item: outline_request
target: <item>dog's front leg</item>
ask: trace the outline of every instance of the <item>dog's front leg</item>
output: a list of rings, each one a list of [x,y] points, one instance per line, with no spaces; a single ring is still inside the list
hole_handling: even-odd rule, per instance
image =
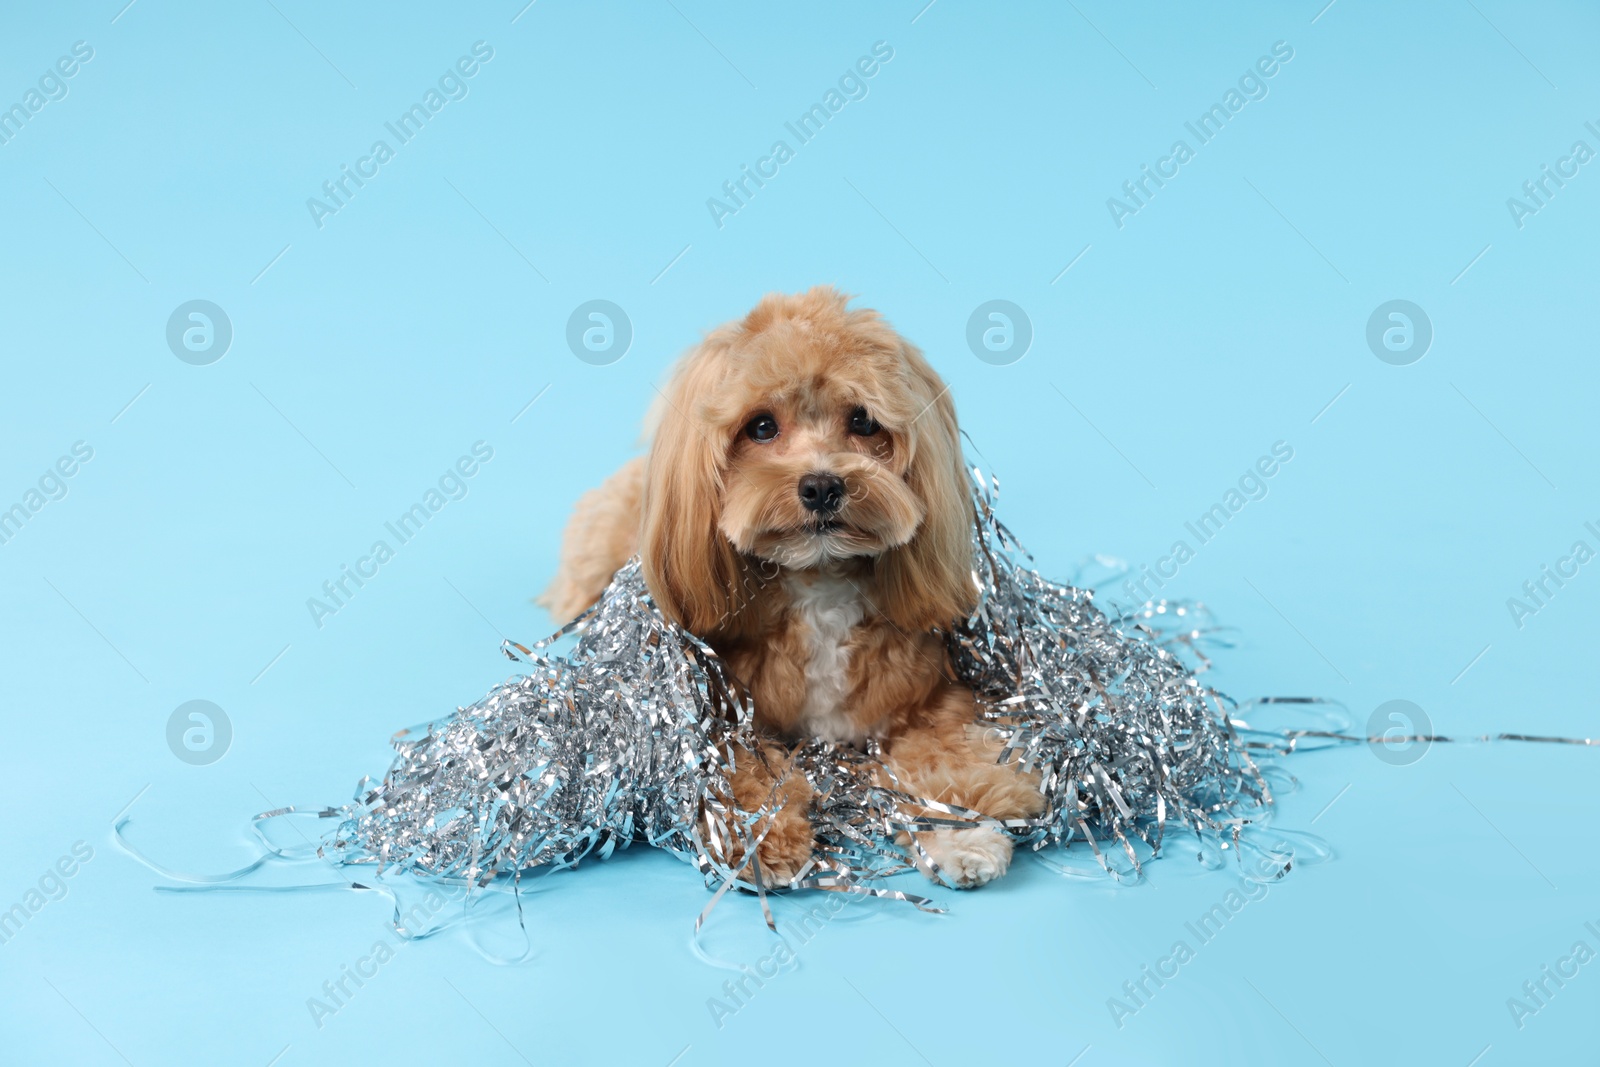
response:
[[[748,840],[761,840],[756,851],[763,886],[772,887],[790,883],[813,856],[814,832],[810,819],[812,791],[806,778],[793,764],[793,756],[779,745],[765,745],[759,755],[742,747],[734,749],[735,769],[730,778],[734,805],[747,813],[774,807],[775,812],[758,817],[742,839],[736,832],[721,850],[713,846],[718,858],[738,871],[740,880],[754,883],[754,865],[745,865]]]
[[[975,711],[971,692],[951,686],[918,723],[890,741],[885,760],[901,790],[930,800],[969,809],[998,820],[1025,818],[1039,814],[1045,806],[1037,774],[1023,774],[1015,766],[999,763],[1000,748],[974,727]],[[957,888],[977,888],[1005,874],[1013,857],[1010,837],[988,826],[918,831],[915,841],[939,869],[938,874]],[[913,848],[909,834],[901,834],[901,847]],[[924,809],[917,813],[946,818],[937,811]],[[933,879],[937,872],[924,870]]]

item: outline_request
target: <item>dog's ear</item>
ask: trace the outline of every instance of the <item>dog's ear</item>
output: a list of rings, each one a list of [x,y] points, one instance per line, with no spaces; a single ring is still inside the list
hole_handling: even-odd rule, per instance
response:
[[[910,458],[905,480],[926,507],[926,517],[910,541],[880,557],[877,567],[878,584],[883,600],[880,609],[908,633],[949,626],[970,613],[978,601],[973,569],[973,535],[975,516],[962,454],[954,404],[944,383],[915,348],[902,342],[916,408],[923,412],[904,431]]]
[[[640,551],[644,578],[658,606],[668,618],[701,637],[731,629],[745,603],[749,576],[743,559],[717,526],[728,442],[716,439],[721,431],[705,424],[700,407],[718,375],[720,348],[710,341],[687,355],[661,396],[654,419],[655,429],[646,464],[641,507]]]

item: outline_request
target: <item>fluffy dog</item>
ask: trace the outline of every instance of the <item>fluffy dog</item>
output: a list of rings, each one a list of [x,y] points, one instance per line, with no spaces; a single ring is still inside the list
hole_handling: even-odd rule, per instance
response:
[[[813,854],[809,785],[787,765],[794,747],[815,737],[860,747],[875,739],[883,753],[884,781],[912,795],[1009,820],[1042,811],[1037,778],[998,761],[998,750],[978,735],[973,693],[950,680],[943,631],[971,611],[976,602],[971,539],[975,520],[961,455],[955,409],[944,384],[919,352],[871,310],[848,308],[846,296],[821,286],[799,295],[769,295],[742,321],[722,326],[682,359],[654,412],[650,451],[581,499],[565,534],[560,570],[541,600],[559,619],[571,618],[597,600],[617,568],[636,553],[658,608],[716,649],[753,702],[763,759],[737,753],[732,798],[747,811],[781,799],[756,853],[765,883],[788,883]],[[919,832],[916,839],[947,881],[961,888],[981,886],[1006,872],[1013,852],[1009,838],[987,826]]]

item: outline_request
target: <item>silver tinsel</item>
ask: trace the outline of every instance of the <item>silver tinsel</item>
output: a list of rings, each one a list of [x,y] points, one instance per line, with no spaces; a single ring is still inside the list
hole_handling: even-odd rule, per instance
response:
[[[753,862],[729,866],[720,857],[754,854],[764,811],[740,811],[725,801],[736,746],[754,746],[753,709],[739,697],[715,651],[665,619],[654,605],[634,560],[619,572],[598,605],[534,651],[508,642],[505,651],[528,668],[468,708],[395,740],[398,756],[380,785],[363,780],[354,803],[322,814],[341,819],[325,850],[332,858],[482,885],[539,868],[558,870],[642,840],[697,865],[710,886],[768,888]],[[794,761],[813,787],[818,854],[791,886],[889,896],[929,908],[928,900],[873,884],[914,864],[937,877],[940,872],[918,847],[910,863],[892,842],[901,831],[983,822],[1038,850],[1083,842],[1112,874],[1134,873],[1176,828],[1221,851],[1237,845],[1241,826],[1265,814],[1272,797],[1219,693],[1200,682],[1189,665],[1198,631],[1181,605],[1151,604],[1123,615],[1103,612],[1090,591],[1050,582],[1025,565],[1026,556],[994,514],[994,484],[974,469],[974,577],[983,595],[976,612],[947,635],[953,672],[980,695],[980,728],[998,731],[1008,758],[1041,772],[1048,808],[1040,818],[1000,824],[969,811],[912,798],[875,782],[873,753],[814,741]],[[543,649],[572,632],[577,646],[566,656],[546,655]]]

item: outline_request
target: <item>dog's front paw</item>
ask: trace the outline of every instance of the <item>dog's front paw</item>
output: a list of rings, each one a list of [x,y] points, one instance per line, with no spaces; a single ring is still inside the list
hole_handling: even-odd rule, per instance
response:
[[[761,882],[765,887],[772,888],[789,885],[812,858],[814,849],[814,830],[803,808],[787,807],[777,813],[770,828],[758,823],[756,833],[767,831],[756,851]],[[739,875],[740,880],[754,884],[756,864],[746,864]]]
[[[769,887],[788,885],[812,858],[814,840],[811,825],[804,818],[785,822],[780,816],[780,822],[757,848],[757,852],[763,884]]]
[[[1013,848],[1011,840],[999,832],[983,827],[940,831],[920,835],[919,840],[928,857],[937,865],[943,878],[956,888],[977,888],[1005,874],[1012,858]]]

